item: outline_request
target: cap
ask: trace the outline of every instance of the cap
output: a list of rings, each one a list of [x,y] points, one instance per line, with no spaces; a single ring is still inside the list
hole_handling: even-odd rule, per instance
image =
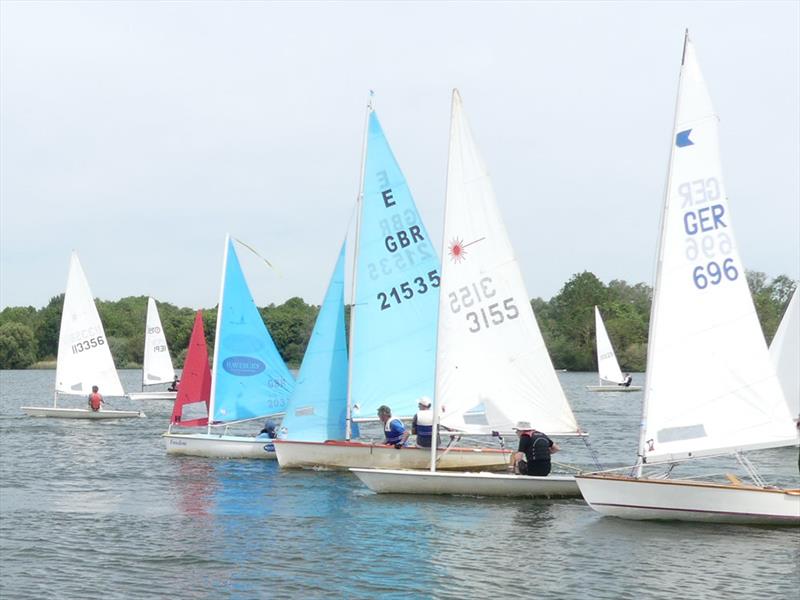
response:
[[[418,405],[430,408],[432,404],[432,400],[428,397],[426,396],[422,396],[424,397],[420,397],[418,401]]]
[[[530,422],[526,421],[518,421],[515,426],[514,429],[518,431],[534,430]]]

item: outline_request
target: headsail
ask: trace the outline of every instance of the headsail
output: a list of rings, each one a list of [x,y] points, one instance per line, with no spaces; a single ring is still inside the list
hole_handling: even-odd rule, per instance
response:
[[[800,297],[798,293],[799,285],[794,291],[788,306],[770,346],[770,354],[783,390],[790,413],[794,418],[800,418],[800,366]]]
[[[173,365],[170,356],[165,335],[154,298],[148,297],[143,365],[143,385],[151,385],[172,382],[175,376]]]
[[[174,403],[170,423],[179,426],[205,426],[208,422],[208,413],[211,385],[211,374],[208,358],[208,353],[203,326],[202,311],[197,311],[176,399]],[[189,407],[188,414],[184,414],[185,407]]]
[[[548,434],[575,434],[578,426],[558,380],[533,313],[521,273],[496,203],[488,172],[479,154],[463,111],[459,92],[453,91],[443,248],[442,281],[439,313],[435,403],[444,408],[443,425],[460,427],[463,413],[482,403],[486,411],[488,429],[510,430],[518,420],[526,420]]]
[[[691,41],[686,38],[680,82],[651,317],[641,453],[648,460],[706,455],[725,451],[785,445],[795,442],[796,434],[768,353],[738,252],[720,166],[717,119]]]
[[[411,416],[417,411],[417,398],[433,394],[436,323],[439,283],[439,261],[426,229],[418,213],[408,185],[391,150],[375,113],[370,110],[369,116],[357,255],[355,308],[356,318],[351,346],[351,398],[353,419],[375,419],[377,406],[388,404],[396,417]]]
[[[295,386],[295,382],[278,351],[253,300],[242,271],[232,241],[227,236],[221,296],[218,311],[212,380],[211,411],[212,422],[227,422],[250,419],[283,412]]]
[[[597,306],[595,307],[596,342],[597,348],[598,376],[603,381],[607,381],[619,384],[623,382],[623,377],[613,348],[604,325],[601,315]]]
[[[292,440],[322,442],[328,440],[345,439],[345,428],[347,389],[347,352],[344,322],[344,267],[345,249],[344,244],[341,250],[302,362],[294,392],[288,404],[281,428],[281,437]]]
[[[56,375],[56,392],[75,395],[88,395],[91,391],[92,386],[97,385],[104,396],[122,396],[124,393],[92,294],[78,258],[77,253],[73,251],[71,255],[68,279],[65,294],[60,327]]]

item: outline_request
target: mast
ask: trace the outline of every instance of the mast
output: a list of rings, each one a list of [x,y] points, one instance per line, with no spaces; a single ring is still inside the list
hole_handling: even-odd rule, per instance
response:
[[[641,419],[637,461],[635,467],[635,476],[640,477],[645,455],[645,444],[647,411],[649,398],[654,335],[656,325],[661,284],[665,231],[668,222],[669,200],[671,188],[670,179],[674,160],[675,148],[675,132],[677,128],[678,111],[683,81],[683,69],[685,61],[686,50],[689,40],[687,27],[685,34],[680,68],[678,89],[676,97],[673,125],[670,138],[670,151],[664,191],[664,197],[658,246],[653,298],[651,308],[648,336],[648,348],[646,361],[647,369]]]
[[[356,300],[358,269],[358,260],[360,244],[360,236],[361,218],[363,207],[364,183],[369,126],[369,118],[374,109],[373,104],[373,97],[374,93],[371,89],[366,110],[362,144],[361,161],[359,183],[359,191],[357,197],[355,241],[353,255],[353,269],[351,291],[351,301],[350,326],[348,346],[348,369],[345,438],[348,442],[351,438],[352,428],[352,379],[354,351],[353,346],[356,317]]]
[[[211,391],[208,409],[208,414],[207,433],[211,432],[215,404],[216,388],[216,378],[218,370],[219,338],[221,326],[223,309],[225,282],[227,267],[228,253],[230,245],[230,235],[226,233],[224,255],[222,269],[220,288],[220,293],[217,310],[217,317],[214,342],[213,367],[211,383]]]

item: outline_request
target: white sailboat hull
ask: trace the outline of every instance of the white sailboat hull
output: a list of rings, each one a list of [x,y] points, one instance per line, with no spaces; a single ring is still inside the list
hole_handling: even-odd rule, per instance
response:
[[[133,392],[126,394],[126,397],[132,400],[161,400],[174,401],[177,395],[177,392],[163,391],[151,391],[153,392],[144,391],[142,392]]]
[[[322,442],[311,442],[276,440],[275,447],[278,462],[282,468],[317,468],[338,469],[361,468],[400,469],[427,469],[430,464],[430,448],[405,447],[398,449],[393,446],[355,442],[334,441]],[[492,448],[462,448],[450,448],[447,453],[441,454],[436,468],[454,470],[504,468],[510,463],[510,452]]]
[[[276,456],[272,439],[261,439],[249,436],[241,436],[201,433],[181,434],[180,433],[163,433],[167,454],[174,455],[200,456],[210,458],[275,459]]]
[[[483,472],[436,472],[416,470],[350,469],[369,489],[377,493],[388,493],[438,495],[458,495],[504,497],[580,497],[580,491],[573,476],[557,475],[542,477]]]
[[[672,520],[743,524],[760,524],[800,526],[800,490],[771,489],[745,485],[734,485],[695,481],[639,479],[615,475],[576,475],[577,483],[585,500],[595,510],[604,515],[637,520]]]
[[[644,388],[641,386],[623,386],[614,384],[612,385],[605,385],[589,386],[585,386],[588,391],[597,392],[637,392],[642,390]]]
[[[108,419],[131,418],[145,417],[146,415],[141,411],[131,411],[104,409],[97,411],[81,408],[38,407],[24,406],[20,408],[29,416],[36,417],[50,417],[76,419]]]

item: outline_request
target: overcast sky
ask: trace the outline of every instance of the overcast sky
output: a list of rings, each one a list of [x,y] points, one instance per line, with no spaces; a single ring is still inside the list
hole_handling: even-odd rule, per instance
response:
[[[257,304],[280,303],[295,295],[320,304],[357,196],[365,106],[370,88],[375,91],[376,110],[435,244],[441,243],[451,88],[458,87],[486,164],[531,296],[550,299],[573,274],[588,269],[604,280],[653,283],[653,263],[671,134],[684,28],[689,28],[720,121],[722,165],[742,261],[748,269],[800,278],[800,2],[509,3],[7,2],[0,3],[0,133],[0,305],[42,305],[64,290],[70,250],[77,249],[95,296],[107,300],[139,294],[184,306],[208,307],[216,305],[225,232],[244,240],[278,267],[275,272],[244,251],[239,252]]]

